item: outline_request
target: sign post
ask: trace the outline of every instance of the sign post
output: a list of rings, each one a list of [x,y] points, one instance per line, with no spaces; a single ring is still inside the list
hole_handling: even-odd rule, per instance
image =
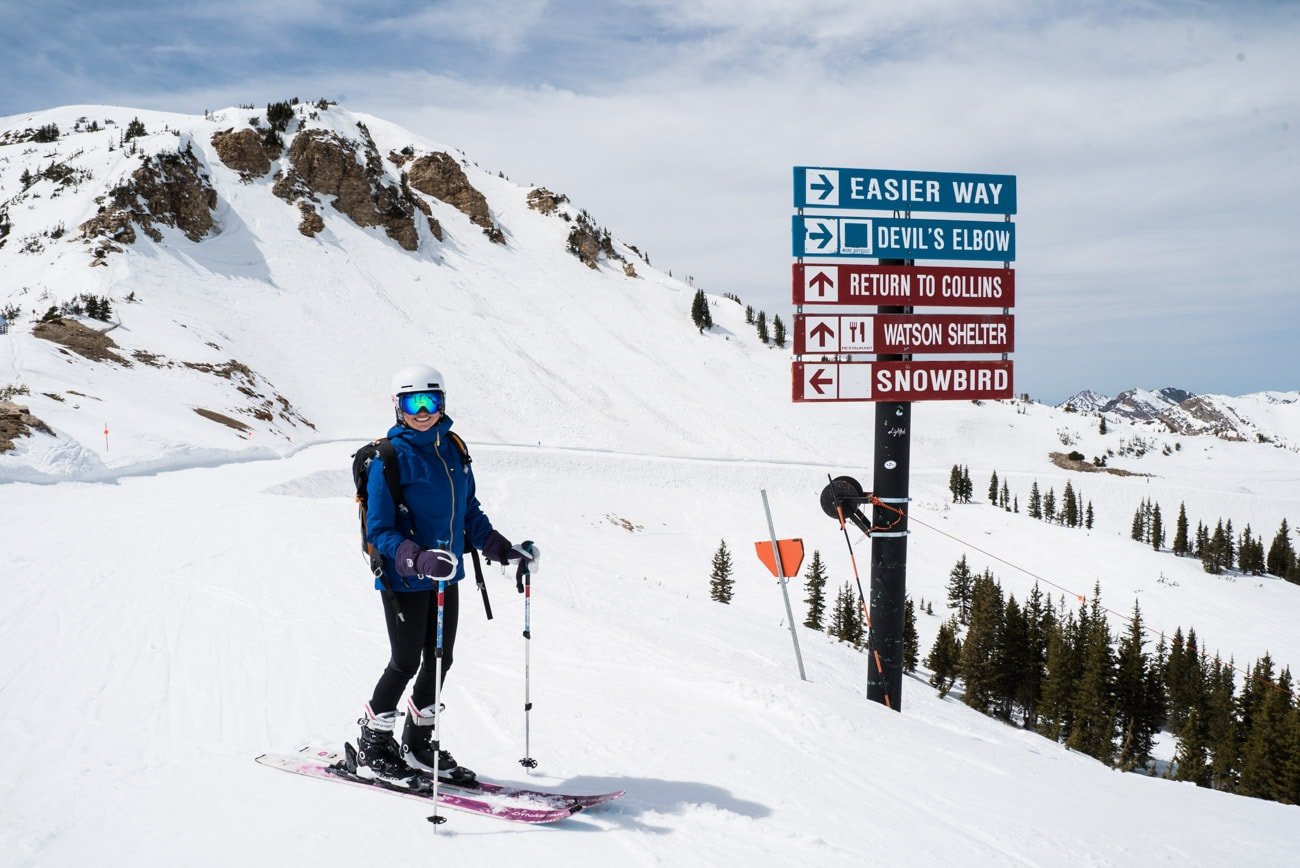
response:
[[[874,431],[873,492],[879,503],[873,506],[871,546],[870,599],[871,625],[868,643],[868,656],[878,661],[877,667],[868,666],[868,699],[901,712],[904,624],[906,599],[907,513],[909,509],[911,401],[883,401],[876,403]],[[911,313],[909,307],[879,306],[880,315]],[[887,354],[879,356],[881,362],[906,360],[905,354]],[[889,504],[902,511],[901,515],[889,513],[879,504]],[[902,265],[906,262],[881,260],[881,265]]]
[[[780,585],[784,601],[787,619],[791,632],[799,673],[801,680],[806,681],[806,677],[791,606],[786,583],[787,579],[786,569],[781,553],[781,547],[776,537],[766,491],[764,488],[761,493],[771,539],[771,547],[770,551],[775,565],[775,573]],[[794,567],[796,574],[798,569],[798,563]],[[755,544],[761,547],[763,543]]]
[[[842,168],[794,167],[795,214],[791,219],[793,300],[797,307],[793,334],[792,397],[795,402],[875,402],[873,508],[871,524],[859,523],[872,542],[868,655],[877,665],[868,667],[868,698],[901,712],[910,462],[911,409],[913,401],[1007,399],[1013,397],[1012,366],[1006,355],[1014,350],[1015,274],[1011,267],[1016,247],[1016,180],[1015,176]],[[915,308],[1001,308],[1001,314],[916,313]],[[804,305],[833,305],[831,312],[805,313]],[[913,354],[945,354],[944,360],[914,360]],[[845,311],[844,307],[874,305],[875,311]],[[958,263],[916,266],[916,259]],[[1001,356],[996,359],[950,358],[980,354]],[[912,212],[934,212],[916,220]],[[876,358],[864,361],[853,357],[865,354]]]

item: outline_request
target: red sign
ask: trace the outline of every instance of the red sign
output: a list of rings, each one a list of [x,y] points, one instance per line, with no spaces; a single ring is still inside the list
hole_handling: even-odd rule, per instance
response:
[[[903,402],[939,400],[998,400],[1012,398],[1012,361],[951,361],[843,362],[794,362],[792,367],[793,397],[794,402],[829,401],[880,401]]]
[[[796,355],[851,353],[1008,353],[1014,349],[1014,316],[1004,314],[990,315],[814,315],[796,314],[794,318],[793,350]]]
[[[898,266],[794,263],[793,268],[793,304],[871,305],[873,306],[1013,307],[1015,299],[1015,271],[1006,268]]]

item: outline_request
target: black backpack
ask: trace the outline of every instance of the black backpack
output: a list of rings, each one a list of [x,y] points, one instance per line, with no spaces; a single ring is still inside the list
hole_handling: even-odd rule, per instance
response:
[[[414,521],[403,495],[396,452],[389,438],[379,438],[367,444],[352,454],[352,474],[359,519],[362,551],[368,561],[372,574],[383,583],[386,594],[392,595],[395,603],[399,600],[384,574],[382,554],[367,540],[368,479],[370,465],[375,460],[380,460],[386,484],[399,517],[405,516],[406,534],[413,539],[415,535]],[[482,593],[488,620],[492,617],[478,553],[469,542],[467,530],[464,548],[472,554],[478,587]],[[467,447],[460,435],[453,432],[446,432],[459,453],[466,468],[473,462]]]

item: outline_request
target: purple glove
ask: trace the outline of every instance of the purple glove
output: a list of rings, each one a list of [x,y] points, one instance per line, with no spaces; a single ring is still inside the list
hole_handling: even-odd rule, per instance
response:
[[[396,570],[399,576],[407,577],[418,576],[436,579],[447,579],[454,575],[457,565],[457,559],[451,552],[441,549],[421,550],[413,540],[403,540],[398,547],[396,561]]]

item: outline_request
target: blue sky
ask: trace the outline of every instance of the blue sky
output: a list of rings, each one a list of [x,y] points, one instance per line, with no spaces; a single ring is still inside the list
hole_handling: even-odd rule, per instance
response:
[[[362,2],[356,0],[269,2],[0,2],[0,116],[66,104],[104,103],[187,112],[277,99],[330,97],[464,150],[485,167],[566,193],[622,238],[649,252],[652,262],[713,292],[732,292],[769,313],[789,313],[790,170],[794,164],[1015,174],[1019,182],[1016,389],[1052,401],[1087,386],[1112,395],[1127,387],[1175,385],[1200,393],[1300,389],[1300,243],[1300,2],[1095,2],[803,0],[608,0],[604,2]]]

